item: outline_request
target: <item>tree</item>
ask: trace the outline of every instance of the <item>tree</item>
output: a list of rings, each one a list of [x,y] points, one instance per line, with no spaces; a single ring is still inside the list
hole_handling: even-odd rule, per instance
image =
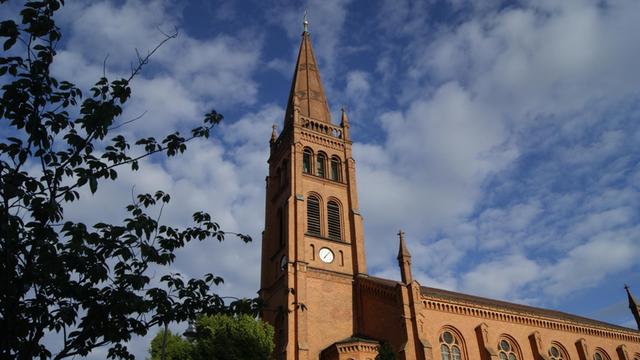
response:
[[[249,360],[268,360],[274,348],[273,338],[274,334],[273,327],[268,324],[249,315],[240,315],[236,316],[225,314],[219,314],[211,316],[200,316],[196,323],[196,336],[191,342],[173,334],[167,334],[166,347],[166,360],[234,360],[238,359]],[[160,360],[164,333],[160,331],[151,342],[150,350],[151,360]]]
[[[170,331],[168,331],[166,335],[165,352],[165,360],[191,360],[193,359],[192,355],[194,350],[193,344],[182,338],[179,334],[175,334]],[[161,331],[152,339],[149,351],[152,360],[162,360],[162,354],[163,340],[165,336],[164,331]]]
[[[383,341],[380,345],[378,352],[378,354],[375,359],[378,360],[395,360],[396,356],[394,351],[389,342],[385,341]]]
[[[128,215],[120,224],[98,223],[90,225],[65,219],[64,205],[79,201],[82,188],[95,194],[103,182],[115,180],[124,165],[138,171],[140,160],[153,154],[171,156],[182,154],[192,139],[206,138],[223,117],[215,111],[205,114],[202,126],[192,129],[187,137],[176,131],[159,140],[149,136],[135,141],[113,131],[124,124],[120,119],[124,105],[131,96],[131,84],[157,48],[178,34],[167,35],[166,39],[145,56],[139,56],[128,78],[110,81],[103,75],[90,90],[87,96],[71,82],[56,79],[49,73],[62,35],[53,17],[63,4],[63,0],[27,1],[17,18],[0,21],[0,31],[4,52],[0,58],[2,93],[0,100],[0,131],[7,137],[0,144],[0,325],[4,335],[0,338],[0,359],[64,358],[87,354],[97,347],[109,346],[108,357],[113,358],[134,358],[127,350],[126,343],[134,335],[145,335],[151,327],[194,318],[197,313],[210,314],[231,311],[257,311],[258,302],[244,299],[227,306],[221,297],[210,292],[210,287],[221,283],[223,279],[208,273],[203,279],[183,280],[179,274],[162,276],[159,286],[151,286],[150,270],[171,265],[175,258],[174,252],[191,241],[212,238],[222,241],[227,234],[204,211],[193,214],[194,225],[186,228],[176,228],[159,224],[161,210],[170,200],[170,196],[161,191],[150,194],[139,194],[126,208]],[[60,337],[57,352],[43,343],[44,335],[53,333]],[[252,238],[241,234],[234,234],[247,243]]]

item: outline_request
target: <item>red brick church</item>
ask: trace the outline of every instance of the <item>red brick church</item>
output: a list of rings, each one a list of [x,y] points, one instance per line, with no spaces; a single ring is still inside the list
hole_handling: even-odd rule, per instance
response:
[[[367,275],[362,215],[359,206],[349,121],[344,110],[338,125],[332,123],[309,33],[305,24],[281,133],[274,131],[270,143],[269,171],[266,187],[266,216],[262,242],[261,287],[259,295],[268,305],[261,316],[276,329],[274,359],[375,360],[381,341],[389,342],[398,359],[445,360],[531,360],[640,360],[640,331],[564,313],[421,286],[412,276],[410,252],[400,231],[398,261],[401,272],[401,282]],[[640,328],[640,309],[627,288],[630,307]]]

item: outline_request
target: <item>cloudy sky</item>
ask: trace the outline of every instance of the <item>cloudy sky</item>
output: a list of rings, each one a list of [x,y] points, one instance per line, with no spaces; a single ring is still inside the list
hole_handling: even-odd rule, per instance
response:
[[[226,116],[211,140],[192,143],[187,154],[171,160],[152,158],[136,174],[123,171],[117,182],[103,185],[96,196],[86,195],[81,205],[67,210],[67,216],[88,221],[121,220],[133,186],[135,192],[165,190],[174,198],[162,216],[166,224],[188,225],[192,211],[208,210],[225,230],[249,233],[256,240],[249,245],[233,240],[192,244],[180,252],[174,270],[193,277],[212,271],[226,279],[218,292],[233,296],[255,296],[259,283],[260,242],[264,213],[264,179],[267,173],[268,139],[274,122],[280,129],[301,33],[304,8],[309,10],[310,31],[334,120],[341,105],[349,109],[362,211],[364,218],[369,274],[399,279],[396,261],[398,228],[404,229],[414,258],[414,272],[420,284],[556,309],[634,328],[622,285],[627,281],[640,297],[640,71],[637,67],[640,2],[633,0],[553,0],[511,1],[485,0],[375,1],[323,0],[303,2],[279,1],[70,1],[58,18],[65,37],[54,66],[59,79],[71,80],[86,90],[101,74],[105,56],[110,79],[127,74],[136,49],[144,53],[162,39],[162,33],[178,28],[179,36],[158,50],[151,63],[133,83],[133,98],[120,122],[145,114],[141,119],[118,129],[131,137],[156,136],[197,126],[204,113],[214,108]],[[148,339],[135,339],[131,345],[140,358],[145,357]]]

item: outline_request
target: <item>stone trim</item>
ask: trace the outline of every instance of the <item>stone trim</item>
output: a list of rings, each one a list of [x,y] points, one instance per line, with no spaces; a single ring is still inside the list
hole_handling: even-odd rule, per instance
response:
[[[458,314],[468,316],[472,316],[494,320],[550,329],[559,331],[570,332],[586,335],[611,338],[620,341],[624,341],[640,343],[640,334],[635,334],[630,331],[626,332],[619,330],[609,329],[602,327],[581,324],[578,322],[572,322],[543,317],[535,314],[527,314],[513,313],[506,311],[499,311],[495,309],[462,303],[441,301],[422,296],[422,304],[425,309]]]

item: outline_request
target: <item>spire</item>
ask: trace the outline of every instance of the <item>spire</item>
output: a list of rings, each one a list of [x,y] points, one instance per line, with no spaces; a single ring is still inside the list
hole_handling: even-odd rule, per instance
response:
[[[404,232],[400,229],[398,233],[399,239],[399,245],[398,260],[400,260],[403,258],[411,258],[410,252],[407,249],[404,237]]]
[[[629,307],[636,321],[638,329],[640,330],[640,307],[633,296],[628,285],[624,284],[626,285],[624,287],[627,293],[628,297]]]
[[[305,33],[308,33],[308,23],[309,25],[308,18],[308,13],[306,9],[304,13],[303,28]]]
[[[404,233],[401,229],[398,233],[399,239],[399,250],[397,258],[401,273],[401,279],[403,283],[407,284],[413,281],[412,277],[411,264],[411,256],[406,246],[404,237]]]
[[[340,126],[343,127],[349,127],[349,121],[347,116],[346,111],[344,107],[342,107],[341,110],[341,121]]]
[[[349,127],[350,127],[348,118],[344,107],[342,107],[341,110],[341,119],[340,126],[341,126],[343,130],[343,138],[347,140],[351,139],[350,138],[349,131]]]
[[[275,122],[272,126],[272,132],[270,142],[271,144],[275,143],[275,142],[277,138],[276,125]]]
[[[308,32],[308,22],[305,14],[304,30],[300,47],[297,59],[288,102],[285,120],[285,127],[292,123],[294,108],[296,107],[300,110],[300,115],[319,121],[327,123],[331,123],[331,118],[329,108],[321,81],[316,59],[312,47],[309,33]]]

